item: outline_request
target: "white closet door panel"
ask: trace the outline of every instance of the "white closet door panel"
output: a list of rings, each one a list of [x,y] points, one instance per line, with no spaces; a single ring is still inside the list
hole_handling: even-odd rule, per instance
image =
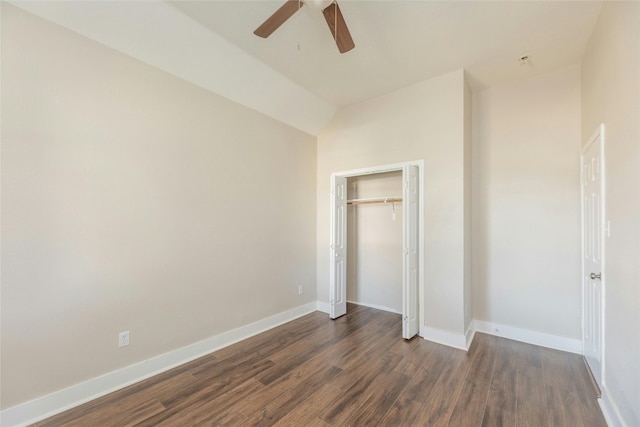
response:
[[[330,317],[334,319],[346,314],[346,303],[347,299],[346,280],[347,257],[346,250],[347,195],[347,178],[333,175],[331,185],[332,189],[331,206],[332,217],[331,226],[331,242],[330,287]]]
[[[418,175],[418,166],[405,165],[403,169],[403,196],[404,228],[403,245],[404,252],[403,271],[403,338],[409,339],[418,334],[419,330],[418,275],[418,218],[419,208],[418,203],[419,199],[418,194],[419,188]]]

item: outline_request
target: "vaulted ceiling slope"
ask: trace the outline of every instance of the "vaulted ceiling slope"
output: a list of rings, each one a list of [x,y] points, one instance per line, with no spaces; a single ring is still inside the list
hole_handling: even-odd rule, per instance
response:
[[[339,107],[355,103],[461,68],[466,70],[472,89],[479,90],[498,84],[522,80],[580,62],[602,4],[598,1],[470,1],[341,0],[339,4],[356,46],[344,55],[339,53],[321,12],[305,6],[266,39],[254,36],[253,31],[282,4],[285,0],[233,1],[181,1],[117,2],[35,2],[11,1],[15,5],[141,60],[311,134],[318,134]],[[529,61],[522,66],[517,58],[529,54]]]
[[[174,75],[310,134],[317,135],[335,113],[336,107],[325,101],[210,30],[200,25],[166,2],[159,1],[8,1],[13,5],[55,23]]]

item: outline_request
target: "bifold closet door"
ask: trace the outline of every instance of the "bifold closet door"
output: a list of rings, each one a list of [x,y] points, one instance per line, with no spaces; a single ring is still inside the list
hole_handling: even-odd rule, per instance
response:
[[[331,222],[331,237],[330,254],[331,258],[330,269],[330,317],[334,319],[346,314],[346,303],[347,299],[346,278],[347,263],[346,244],[347,208],[347,178],[338,176],[332,176],[331,189],[331,210],[333,218]]]
[[[418,334],[419,330],[418,272],[418,266],[418,225],[419,203],[418,185],[419,175],[417,166],[405,165],[403,169],[403,211],[404,215],[403,236],[403,329],[403,338],[409,339]]]

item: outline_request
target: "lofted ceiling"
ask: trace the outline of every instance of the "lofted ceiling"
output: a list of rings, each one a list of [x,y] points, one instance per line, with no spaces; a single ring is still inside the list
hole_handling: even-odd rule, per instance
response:
[[[267,39],[254,36],[253,31],[285,1],[189,1],[181,0],[169,3],[186,15],[330,104],[338,107],[355,103],[457,69],[464,68],[473,91],[501,83],[517,81],[580,62],[598,15],[602,2],[596,1],[419,1],[389,0],[380,1],[342,0],[339,4],[356,46],[353,50],[344,54],[339,53],[320,10],[304,6]],[[529,61],[521,66],[519,57],[529,55]]]
[[[320,10],[304,6],[267,39],[254,36],[253,31],[283,4],[284,0],[120,1],[116,0],[64,1],[3,0],[0,4],[11,4],[247,107],[308,133],[318,135],[340,107],[356,103],[452,71],[464,69],[473,91],[499,84],[522,80],[580,62],[602,5],[602,1],[514,1],[340,0],[339,4],[355,43],[353,50],[340,55]],[[531,57],[525,65],[520,65],[519,58],[524,55]]]

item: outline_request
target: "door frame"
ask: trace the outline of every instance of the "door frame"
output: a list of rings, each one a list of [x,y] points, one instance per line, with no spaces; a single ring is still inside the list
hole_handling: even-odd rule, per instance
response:
[[[604,385],[605,371],[605,348],[606,344],[605,333],[606,281],[606,239],[609,233],[608,221],[606,218],[606,172],[605,149],[605,125],[601,123],[593,134],[582,147],[580,153],[580,161],[581,229],[581,286],[582,302],[581,306],[582,316],[581,322],[582,330],[582,352],[585,356],[586,312],[585,308],[586,300],[585,290],[587,286],[584,254],[585,248],[585,229],[584,225],[585,219],[584,188],[584,155],[591,146],[595,143],[599,143],[600,165],[600,171],[601,175],[600,184],[601,196],[600,216],[601,222],[600,226],[601,256],[601,286],[600,325],[601,345],[599,357],[599,367],[600,379],[594,373],[594,377],[601,390]]]
[[[419,318],[418,335],[422,336],[424,321],[424,257],[424,160],[417,160],[405,162],[375,166],[332,173],[331,176],[331,183],[333,183],[336,177],[346,178],[398,171],[403,171],[406,166],[416,166],[418,170],[418,219],[417,223],[418,243],[418,314]],[[334,209],[330,208],[330,229],[332,233],[336,224],[336,215]],[[330,275],[329,291],[329,295],[333,295],[336,286],[334,277]],[[407,235],[409,225],[403,217],[403,235]],[[332,248],[330,246],[330,268],[333,268]],[[331,207],[333,207],[332,187],[329,195],[332,199]],[[345,237],[346,235],[346,224],[345,222]],[[330,236],[330,242],[334,237]],[[403,194],[404,192],[404,182],[403,184]]]

